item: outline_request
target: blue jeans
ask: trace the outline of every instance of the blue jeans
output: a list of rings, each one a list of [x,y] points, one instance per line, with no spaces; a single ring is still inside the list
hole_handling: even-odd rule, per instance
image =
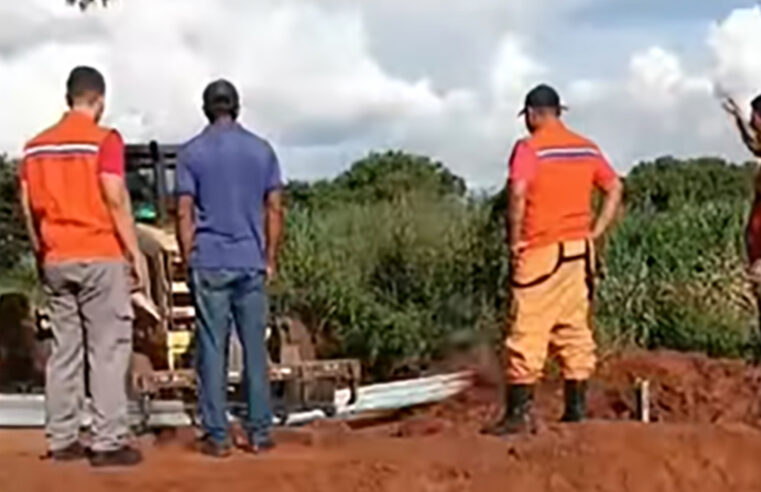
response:
[[[248,412],[244,427],[252,444],[258,444],[269,438],[269,430],[272,424],[272,418],[265,337],[267,313],[267,298],[264,287],[264,272],[240,270],[216,270],[194,269],[191,273],[191,284],[197,316],[197,368],[199,383],[199,402],[203,431],[218,443],[228,442],[227,399],[227,386],[228,349],[231,332],[231,320],[236,327],[243,351],[244,370],[242,380],[242,387],[246,400]]]

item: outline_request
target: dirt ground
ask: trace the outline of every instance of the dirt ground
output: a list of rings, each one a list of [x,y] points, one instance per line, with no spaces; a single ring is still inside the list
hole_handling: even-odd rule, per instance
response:
[[[476,432],[495,412],[495,389],[484,383],[447,403],[372,422],[322,423],[303,429],[278,431],[279,447],[268,455],[254,456],[239,453],[224,461],[205,458],[192,451],[194,435],[191,429],[139,439],[147,461],[137,469],[126,471],[94,471],[85,464],[56,464],[38,459],[45,447],[41,431],[0,431],[0,491],[108,490],[112,492],[151,491],[357,491],[585,491],[761,491],[761,394],[761,371],[742,364],[668,353],[633,353],[604,362],[590,392],[590,411],[595,420],[579,426],[554,424],[561,411],[561,383],[551,380],[542,386],[537,397],[537,414],[543,423],[537,435],[508,439],[484,437]],[[652,381],[654,415],[660,422],[645,425],[629,420],[634,411],[633,381],[642,376]]]

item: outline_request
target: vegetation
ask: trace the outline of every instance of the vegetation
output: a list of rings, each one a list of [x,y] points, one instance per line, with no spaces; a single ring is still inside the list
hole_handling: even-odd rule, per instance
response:
[[[296,183],[289,186],[290,212],[280,308],[301,315],[327,342],[328,352],[361,356],[378,375],[418,368],[461,339],[498,340],[506,323],[508,258],[503,245],[505,193],[485,198],[466,197],[456,178],[437,179],[444,169],[424,159],[397,153],[370,156],[336,179],[312,184]],[[600,246],[601,276],[597,293],[598,337],[606,348],[634,344],[645,347],[703,351],[714,356],[750,356],[754,347],[755,301],[746,278],[742,237],[751,196],[753,165],[735,166],[713,157],[682,161],[667,157],[635,166],[626,181],[626,209],[612,235]]]
[[[78,6],[81,10],[86,10],[90,5],[99,3],[104,6],[108,6],[109,0],[100,0],[100,2],[97,0],[66,0],[67,5]]]
[[[429,158],[397,152],[368,155],[335,179],[312,183],[294,182],[287,187],[289,213],[280,280],[273,290],[274,310],[299,316],[317,336],[322,356],[359,356],[376,377],[418,371],[455,344],[484,340],[499,343],[509,307],[508,256],[504,246],[505,195],[479,196],[468,194],[463,180]],[[745,275],[743,233],[751,198],[753,166],[735,166],[718,159],[706,158],[686,161],[664,158],[635,166],[626,179],[626,207],[613,233],[599,246],[601,265],[596,301],[598,338],[606,349],[630,345],[704,351],[712,355],[740,357],[753,355],[757,320],[754,297]],[[34,271],[15,202],[15,165],[0,159],[0,287],[27,289],[34,283]]]
[[[17,290],[32,291],[36,281],[35,268],[29,254],[30,250],[20,212],[17,196],[16,163],[0,155],[0,291]]]

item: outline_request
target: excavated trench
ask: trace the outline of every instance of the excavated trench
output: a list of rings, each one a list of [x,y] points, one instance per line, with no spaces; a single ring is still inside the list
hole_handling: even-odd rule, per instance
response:
[[[761,406],[758,402],[761,385],[761,372],[740,362],[713,360],[693,355],[639,352],[617,356],[603,363],[590,389],[590,422],[580,425],[562,425],[554,423],[561,412],[562,383],[552,378],[537,390],[536,412],[542,424],[536,435],[502,439],[480,436],[477,430],[496,413],[496,391],[488,368],[474,367],[482,372],[481,384],[458,397],[438,405],[357,421],[316,423],[304,428],[278,430],[279,447],[268,455],[252,456],[239,452],[227,461],[214,461],[194,453],[194,432],[187,428],[138,439],[146,455],[146,463],[132,471],[94,472],[84,463],[61,465],[39,460],[45,444],[41,431],[0,431],[0,483],[3,491],[61,490],[61,483],[72,489],[122,491],[248,491],[258,489],[272,491],[510,491],[761,491]],[[653,423],[645,424],[631,420],[637,411],[633,383],[642,378],[650,380]]]

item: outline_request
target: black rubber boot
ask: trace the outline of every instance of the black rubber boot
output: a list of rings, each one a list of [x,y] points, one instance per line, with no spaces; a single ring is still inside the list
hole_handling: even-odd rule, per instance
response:
[[[531,408],[533,400],[533,386],[529,385],[512,385],[508,388],[505,400],[505,409],[503,415],[499,421],[494,424],[483,429],[481,433],[496,436],[503,436],[533,432],[533,428],[531,420]]]
[[[583,381],[565,380],[565,411],[561,419],[562,422],[573,423],[577,423],[583,421],[586,417],[586,398],[587,382]]]
[[[49,451],[46,457],[55,461],[65,462],[74,461],[81,459],[85,459],[88,455],[89,450],[83,446],[77,441],[66,447],[55,451]]]
[[[90,453],[89,459],[91,466],[98,468],[103,467],[128,467],[135,466],[142,462],[142,453],[138,450],[129,446],[125,446],[116,450],[101,452],[94,451]]]

